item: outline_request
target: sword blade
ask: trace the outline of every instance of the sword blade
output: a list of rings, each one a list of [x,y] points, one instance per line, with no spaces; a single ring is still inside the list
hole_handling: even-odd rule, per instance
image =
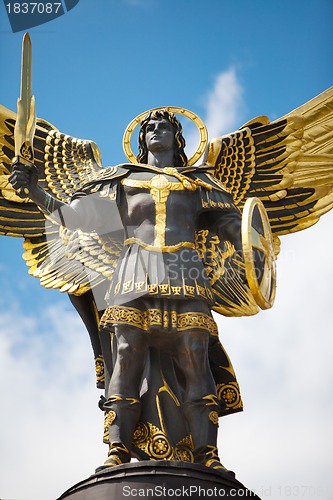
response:
[[[20,97],[17,104],[17,118],[14,131],[15,147],[15,155],[20,156],[31,162],[33,161],[33,151],[32,147],[35,130],[35,124],[36,120],[34,99],[32,93],[32,46],[30,37],[28,33],[23,36],[22,47],[21,81],[20,90]]]
[[[22,59],[21,78],[20,99],[22,100],[24,112],[26,119],[26,124],[29,118],[30,112],[30,104],[32,96],[32,46],[30,37],[28,33],[26,33],[23,38],[22,45]]]

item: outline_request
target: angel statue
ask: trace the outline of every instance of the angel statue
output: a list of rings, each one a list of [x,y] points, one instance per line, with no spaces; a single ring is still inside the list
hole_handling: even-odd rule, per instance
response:
[[[20,98],[29,105],[18,105],[18,117],[5,107],[0,108],[1,160],[0,169],[0,234],[23,238],[24,258],[32,275],[38,278],[43,286],[66,292],[87,327],[93,347],[98,387],[106,389],[99,406],[105,413],[104,439],[110,448],[103,468],[126,463],[133,457],[143,460],[177,460],[198,463],[210,468],[225,470],[217,453],[218,417],[243,410],[241,396],[233,367],[219,339],[212,311],[228,316],[252,315],[273,305],[275,291],[275,262],[279,249],[279,236],[304,229],[312,225],[333,206],[333,131],[333,87],[285,116],[272,122],[266,117],[255,118],[230,134],[208,141],[205,125],[195,114],[185,109],[169,106],[146,111],[130,123],[124,135],[124,148],[128,163],[105,168],[101,165],[99,149],[94,142],[69,137],[43,119],[33,120],[33,104],[28,85],[23,86],[27,93]],[[177,115],[191,119],[199,129],[200,143],[197,152],[188,160],[184,150],[185,142]],[[139,125],[139,153],[132,152],[131,136]]]

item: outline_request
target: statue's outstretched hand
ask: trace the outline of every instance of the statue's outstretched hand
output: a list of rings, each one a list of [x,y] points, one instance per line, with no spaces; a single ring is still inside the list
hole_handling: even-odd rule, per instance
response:
[[[36,167],[32,164],[26,164],[20,163],[20,159],[15,158],[12,164],[12,172],[9,178],[9,180],[15,190],[16,190],[19,197],[24,198],[28,197],[33,192],[37,185],[38,179],[38,175]]]

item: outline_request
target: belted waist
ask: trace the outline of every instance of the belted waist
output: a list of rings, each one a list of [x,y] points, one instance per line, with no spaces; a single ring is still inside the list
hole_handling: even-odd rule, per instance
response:
[[[166,252],[174,252],[178,251],[183,248],[188,248],[195,249],[195,242],[180,242],[176,244],[172,245],[154,245],[148,244],[138,238],[131,237],[124,240],[124,247],[132,244],[136,244],[149,251]]]

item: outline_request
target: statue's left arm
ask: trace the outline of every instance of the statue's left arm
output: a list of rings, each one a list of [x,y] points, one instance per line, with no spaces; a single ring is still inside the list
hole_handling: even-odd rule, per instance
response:
[[[241,216],[239,212],[235,210],[222,213],[211,229],[215,233],[216,233],[221,241],[230,241],[233,245],[236,252],[242,252],[241,226]]]

